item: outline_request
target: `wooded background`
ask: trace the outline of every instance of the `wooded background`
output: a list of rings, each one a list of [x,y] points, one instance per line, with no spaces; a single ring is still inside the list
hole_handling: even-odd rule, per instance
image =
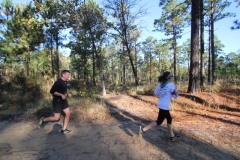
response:
[[[159,6],[162,10],[159,19],[154,20],[155,31],[164,33],[168,38],[163,37],[160,41],[151,36],[140,42],[141,32],[141,27],[137,22],[141,16],[147,13],[147,9],[142,6],[138,6],[138,0],[105,0],[103,9],[93,0],[86,1],[78,0],[35,0],[29,4],[25,5],[14,5],[11,0],[5,0],[1,3],[0,10],[0,87],[1,91],[11,91],[20,90],[28,92],[32,91],[37,94],[43,90],[49,88],[55,79],[60,76],[61,69],[70,69],[72,73],[72,79],[75,83],[82,82],[86,85],[101,86],[105,91],[105,84],[123,85],[127,85],[131,84],[135,86],[148,83],[156,82],[159,75],[165,71],[172,71],[174,75],[174,82],[177,83],[184,81],[188,81],[188,92],[193,93],[198,92],[206,86],[215,84],[218,79],[230,84],[239,84],[240,74],[240,51],[228,53],[223,53],[223,45],[219,39],[214,35],[214,24],[221,19],[233,16],[235,13],[223,12],[232,3],[224,0],[159,0]],[[182,38],[184,28],[191,25],[191,37],[182,45],[177,44],[177,40]],[[67,47],[71,49],[70,56],[65,55],[60,51],[59,47]],[[240,24],[237,19],[232,25],[232,30],[239,32]],[[62,43],[68,39],[68,44]],[[239,0],[236,5],[240,4]]]

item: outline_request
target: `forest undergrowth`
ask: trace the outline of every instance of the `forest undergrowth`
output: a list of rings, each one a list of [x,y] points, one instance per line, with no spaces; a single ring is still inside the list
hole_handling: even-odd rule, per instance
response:
[[[0,109],[0,120],[8,120],[21,119],[37,119],[42,116],[46,116],[52,114],[51,103],[51,97],[50,93],[46,91],[44,92],[40,90],[40,87],[34,87],[34,89],[27,89],[23,90],[20,88],[16,88],[10,87],[10,92],[8,88],[1,92]],[[239,85],[232,85],[226,86],[227,85],[221,82],[213,86],[209,86],[205,87],[202,91],[196,94],[191,94],[187,93],[187,89],[186,85],[178,84],[178,91],[181,99],[176,101],[172,104],[174,110],[174,106],[179,105],[186,108],[190,111],[204,107],[205,110],[213,108],[222,110],[239,112],[240,102],[240,89]],[[101,90],[101,86],[94,89],[88,89],[91,88],[95,88],[92,86],[88,86],[83,84],[77,85],[76,82],[72,82],[72,86],[77,86],[71,88],[71,97],[69,98],[69,102],[73,110],[73,114],[71,119],[74,121],[82,121],[79,119],[91,120],[91,114],[96,115],[96,113],[100,114],[99,117],[109,117],[109,112],[106,107],[102,106],[102,104],[95,98],[100,96]],[[149,85],[144,85],[137,87],[126,86],[120,85],[119,86],[111,85],[107,90],[107,94],[114,95],[120,95],[124,94],[134,96],[132,97],[147,96],[152,96],[154,88],[156,84]],[[153,104],[154,106],[156,102],[154,100]]]

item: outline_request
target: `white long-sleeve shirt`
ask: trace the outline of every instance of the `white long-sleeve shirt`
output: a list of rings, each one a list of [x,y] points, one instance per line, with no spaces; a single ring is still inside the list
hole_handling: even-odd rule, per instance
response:
[[[159,97],[158,103],[157,104],[158,108],[166,110],[169,110],[170,109],[170,105],[172,97],[177,98],[178,96],[176,89],[173,83],[169,82],[163,82],[165,83],[160,83],[156,88],[154,91],[154,94]]]

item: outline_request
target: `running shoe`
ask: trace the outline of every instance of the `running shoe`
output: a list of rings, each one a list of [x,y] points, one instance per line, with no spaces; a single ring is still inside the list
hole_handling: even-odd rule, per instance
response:
[[[43,121],[44,117],[41,117],[39,123],[39,128],[44,128],[47,123],[48,122],[45,122]]]
[[[144,132],[143,127],[144,126],[140,125],[139,130],[139,135],[143,135],[145,131]]]
[[[67,133],[71,133],[72,131],[73,130],[65,129],[60,131],[62,132],[60,133],[66,134]]]
[[[179,138],[180,140],[182,136],[179,134],[175,134],[174,137],[170,137],[170,141],[175,142],[179,140]]]

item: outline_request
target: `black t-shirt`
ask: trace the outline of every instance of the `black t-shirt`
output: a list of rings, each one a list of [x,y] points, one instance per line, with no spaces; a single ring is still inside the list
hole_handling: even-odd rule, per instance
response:
[[[54,98],[62,100],[61,96],[58,96],[54,95],[54,92],[58,92],[62,94],[66,94],[67,93],[67,89],[68,83],[67,81],[63,81],[60,77],[59,80],[58,78],[56,82],[55,80],[55,82],[50,91],[50,92],[53,96]]]

